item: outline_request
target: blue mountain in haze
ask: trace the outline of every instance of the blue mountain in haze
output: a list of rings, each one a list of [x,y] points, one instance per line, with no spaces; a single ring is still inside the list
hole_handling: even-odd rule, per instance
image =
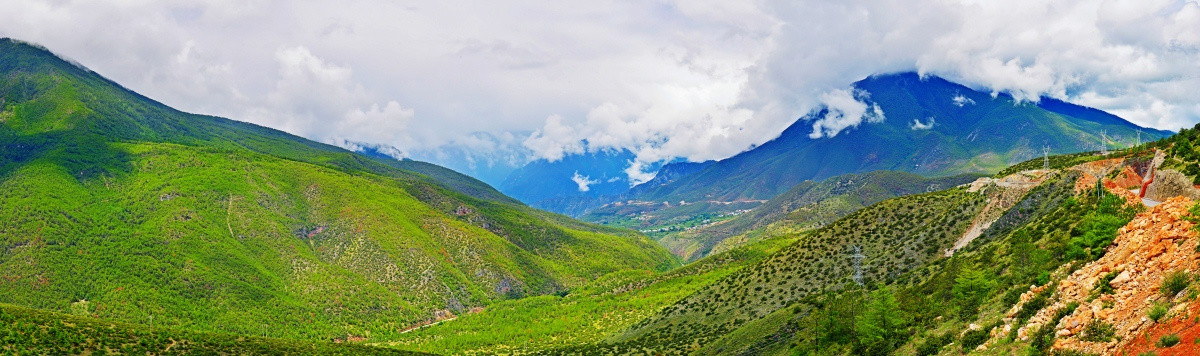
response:
[[[860,99],[881,109],[884,117],[880,122],[868,122],[843,130],[834,137],[810,138],[814,121],[827,112],[818,110],[798,120],[777,138],[745,152],[709,165],[700,171],[667,184],[643,189],[635,198],[649,200],[714,200],[769,199],[806,180],[818,180],[843,174],[883,170],[911,172],[927,176],[941,176],[965,173],[992,173],[1012,164],[1039,156],[1044,145],[1054,154],[1099,150],[1102,131],[1106,131],[1110,150],[1134,145],[1140,130],[1142,142],[1168,136],[1173,132],[1140,127],[1112,114],[1050,98],[1043,98],[1037,103],[1016,101],[1011,95],[986,93],[934,76],[921,77],[916,72],[872,76],[853,84]]]
[[[1044,146],[1053,154],[1100,150],[1101,132],[1106,132],[1110,150],[1134,145],[1139,133],[1143,142],[1172,134],[1168,131],[1144,128],[1100,110],[1043,97],[1038,102],[1018,101],[1006,93],[991,94],[935,77],[910,72],[872,76],[852,84],[858,98],[872,107],[878,106],[883,114],[882,121],[863,123],[840,131],[833,137],[811,138],[813,122],[829,112],[821,108],[801,118],[774,139],[735,156],[715,162],[665,165],[660,178],[630,189],[624,170],[634,155],[628,151],[569,156],[557,162],[536,161],[512,173],[498,189],[533,206],[559,212],[576,214],[589,207],[624,199],[663,201],[721,201],[769,199],[806,180],[820,180],[837,175],[883,170],[910,172],[926,176],[995,172],[1007,166],[1041,155]],[[571,178],[576,172],[598,182],[582,193]]]

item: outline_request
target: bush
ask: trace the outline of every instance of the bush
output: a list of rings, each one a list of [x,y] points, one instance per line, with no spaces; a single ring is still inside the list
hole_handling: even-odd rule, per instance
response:
[[[1155,322],[1157,322],[1161,319],[1167,314],[1168,310],[1165,304],[1161,303],[1156,303],[1148,312],[1148,317]]]
[[[969,352],[988,340],[990,336],[990,328],[981,328],[979,329],[966,332],[963,336],[961,342],[963,352]]]
[[[1179,335],[1175,334],[1170,334],[1161,337],[1158,341],[1156,346],[1163,347],[1170,347],[1175,345],[1179,343],[1181,339]]]
[[[1106,342],[1111,341],[1115,334],[1115,329],[1112,324],[1096,320],[1094,320],[1085,326],[1081,339],[1085,341],[1096,342]]]
[[[943,347],[953,341],[953,334],[950,332],[946,332],[939,336],[932,336],[923,341],[917,348],[917,355],[924,356],[937,355]]]
[[[1109,283],[1118,276],[1120,272],[1118,271],[1113,271],[1103,276],[1097,280],[1089,297],[1089,299],[1095,299],[1101,295],[1114,293],[1115,291]]]
[[[1164,278],[1160,291],[1164,296],[1173,297],[1188,287],[1192,278],[1186,271],[1175,271],[1170,273]]]

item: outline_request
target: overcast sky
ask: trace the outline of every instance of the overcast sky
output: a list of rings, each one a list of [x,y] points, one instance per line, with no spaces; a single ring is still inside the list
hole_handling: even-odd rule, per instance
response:
[[[870,121],[871,108],[856,108],[848,85],[871,74],[911,70],[939,75],[983,90],[1008,92],[1027,100],[1046,95],[1105,110],[1144,126],[1174,130],[1200,122],[1200,5],[1197,0],[1059,1],[551,1],[272,1],[268,0],[172,1],[46,1],[8,0],[0,2],[0,34],[41,44],[143,94],[186,111],[217,115],[277,128],[326,143],[360,142],[393,146],[408,154],[454,147],[473,151],[480,160],[518,161],[536,157],[552,159],[590,149],[627,148],[638,154],[640,164],[678,156],[696,160],[723,158],[770,139],[817,104],[848,105],[852,113]]]

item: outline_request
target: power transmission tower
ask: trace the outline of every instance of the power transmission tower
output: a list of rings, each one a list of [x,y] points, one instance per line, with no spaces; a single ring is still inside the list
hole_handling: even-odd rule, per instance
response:
[[[1043,146],[1043,170],[1047,170],[1047,172],[1050,168],[1050,165],[1048,159],[1049,146]]]
[[[852,278],[854,282],[860,286],[863,286],[862,261],[866,256],[861,253],[861,247],[856,245],[854,247],[854,254],[850,257],[854,259],[854,268],[855,272]]]
[[[1106,130],[1103,130],[1101,134],[1101,151],[1102,155],[1108,155],[1109,153],[1107,149],[1107,141]]]

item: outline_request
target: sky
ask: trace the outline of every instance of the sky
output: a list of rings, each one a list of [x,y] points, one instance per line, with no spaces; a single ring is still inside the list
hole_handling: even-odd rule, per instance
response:
[[[602,150],[629,150],[638,156],[626,171],[634,182],[652,177],[651,163],[677,158],[695,161],[725,158],[773,138],[800,117],[820,105],[838,109],[838,116],[816,119],[811,137],[817,140],[879,116],[849,88],[852,83],[873,74],[910,71],[939,76],[986,91],[1010,93],[1025,101],[1047,96],[1105,110],[1144,126],[1175,131],[1200,121],[1200,0],[824,1],[458,1],[88,0],[0,1],[0,35],[38,43],[136,91],[180,109],[255,123],[346,148],[379,144],[398,157],[414,157],[477,171]]]

